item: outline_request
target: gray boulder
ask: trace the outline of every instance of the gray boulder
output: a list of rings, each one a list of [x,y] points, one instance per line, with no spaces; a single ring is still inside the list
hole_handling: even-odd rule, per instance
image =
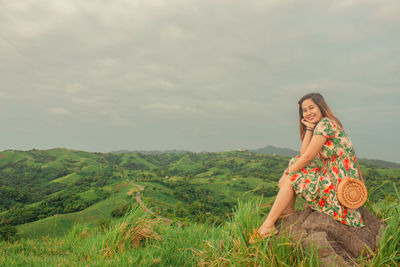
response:
[[[378,240],[384,227],[383,223],[363,206],[360,210],[363,220],[366,226],[362,228],[355,228],[340,223],[329,216],[323,213],[307,208],[303,210],[297,211],[292,215],[279,221],[280,225],[280,234],[290,234],[293,238],[302,240],[303,246],[307,247],[314,246],[318,247],[318,254],[321,266],[352,266],[356,265],[354,259],[360,256],[370,256],[369,250],[365,247],[369,247],[372,252],[376,250]]]

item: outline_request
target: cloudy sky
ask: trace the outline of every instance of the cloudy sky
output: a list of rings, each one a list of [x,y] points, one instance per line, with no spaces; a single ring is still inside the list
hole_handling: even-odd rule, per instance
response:
[[[242,148],[258,148],[269,145],[299,149],[297,102],[302,95],[311,92],[320,92],[344,126],[354,144],[359,156],[400,162],[399,122],[400,110],[400,2],[396,0],[336,0],[332,1],[264,0],[249,1],[223,0],[22,0],[17,1],[0,0],[0,86],[1,150],[63,147],[88,151],[183,149],[193,151],[221,151]]]

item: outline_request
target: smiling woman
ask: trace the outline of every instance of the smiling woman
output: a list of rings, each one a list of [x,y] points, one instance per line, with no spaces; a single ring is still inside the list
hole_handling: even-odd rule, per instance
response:
[[[311,123],[317,123],[322,117],[322,112],[311,98],[307,98],[309,99],[304,100],[302,104],[302,112],[304,119],[304,121]]]
[[[297,194],[303,198],[312,209],[325,213],[341,223],[354,227],[364,227],[360,212],[356,209],[349,209],[340,204],[337,198],[336,191],[337,185],[346,177],[354,177],[360,180],[361,174],[356,159],[352,143],[343,129],[341,122],[332,113],[322,96],[316,92],[304,96],[298,101],[299,109],[300,137],[302,142],[300,155],[291,159],[288,167],[283,174],[279,182],[279,192],[267,218],[258,230],[254,231],[249,242],[253,243],[269,236],[272,232],[277,233],[274,224],[280,218],[288,216],[294,213],[294,206]],[[325,164],[321,167],[312,161],[318,156]]]
[[[307,147],[304,143],[304,137],[307,129],[311,127],[312,128],[324,117],[330,118],[334,120],[338,123],[340,127],[344,128],[343,127],[339,119],[335,117],[323,98],[319,93],[312,93],[304,96],[298,101],[299,107],[299,119],[300,139],[303,141],[302,146]]]

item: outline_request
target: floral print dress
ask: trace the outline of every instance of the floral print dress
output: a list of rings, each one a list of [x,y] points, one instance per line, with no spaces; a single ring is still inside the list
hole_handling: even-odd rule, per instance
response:
[[[313,135],[324,135],[327,139],[320,152],[320,157],[326,164],[327,168],[324,166],[319,166],[314,162],[299,171],[291,173],[290,176],[293,188],[298,195],[305,199],[311,208],[329,215],[336,220],[344,224],[355,227],[363,227],[364,225],[359,211],[346,208],[341,205],[337,199],[335,190],[338,184],[344,177],[349,176],[360,179],[360,176],[355,158],[353,146],[350,139],[341,127],[334,121],[325,117],[319,121],[314,130]],[[289,165],[293,165],[300,156],[291,159]],[[327,172],[329,172],[335,184],[332,186],[331,179]]]

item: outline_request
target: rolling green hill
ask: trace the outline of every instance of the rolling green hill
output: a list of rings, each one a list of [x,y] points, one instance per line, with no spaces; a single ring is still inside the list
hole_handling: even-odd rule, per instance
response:
[[[75,222],[84,222],[93,227],[103,220],[113,220],[111,213],[115,210],[126,210],[125,206],[136,202],[133,195],[126,194],[131,190],[138,190],[131,183],[135,183],[145,187],[140,196],[149,207],[161,215],[187,224],[194,223],[222,224],[230,214],[238,199],[246,200],[256,196],[262,196],[264,202],[271,202],[277,191],[277,182],[289,161],[288,157],[260,154],[247,151],[231,151],[215,153],[195,153],[189,152],[157,154],[127,153],[93,153],[59,148],[48,150],[16,151],[12,150],[0,152],[0,224],[17,225],[21,235],[27,237],[35,237],[40,235],[65,233]],[[370,196],[371,200],[383,199],[394,193],[392,183],[399,185],[400,169],[378,167],[369,162],[361,162],[361,167],[369,188],[374,188]]]
[[[133,189],[136,193],[137,189],[127,181],[122,181],[122,182],[109,187],[112,193],[107,199],[100,201],[81,211],[63,214],[58,214],[36,221],[19,225],[17,227],[20,236],[24,238],[37,238],[48,235],[51,236],[61,236],[69,232],[74,225],[79,223],[87,225],[89,227],[97,227],[103,220],[112,220],[111,211],[115,208],[126,204],[132,202],[132,198],[127,193]]]
[[[259,225],[269,208],[277,191],[277,183],[290,158],[242,151],[231,151],[215,153],[195,153],[189,152],[157,154],[127,153],[93,153],[63,149],[10,151],[0,151],[0,236],[8,241],[0,241],[0,266],[160,266],[207,265],[317,266],[317,256],[314,250],[304,250],[300,245],[301,240],[292,240],[285,236],[252,246],[247,243],[249,231]],[[369,259],[357,259],[361,266],[388,266],[399,261],[398,215],[398,195],[393,184],[400,188],[400,169],[376,166],[371,162],[362,161],[361,165],[369,190],[368,207],[388,224],[376,253]],[[171,219],[176,223],[163,223],[161,216]],[[296,204],[298,209],[303,206],[300,199]],[[144,205],[156,213],[151,214]]]

